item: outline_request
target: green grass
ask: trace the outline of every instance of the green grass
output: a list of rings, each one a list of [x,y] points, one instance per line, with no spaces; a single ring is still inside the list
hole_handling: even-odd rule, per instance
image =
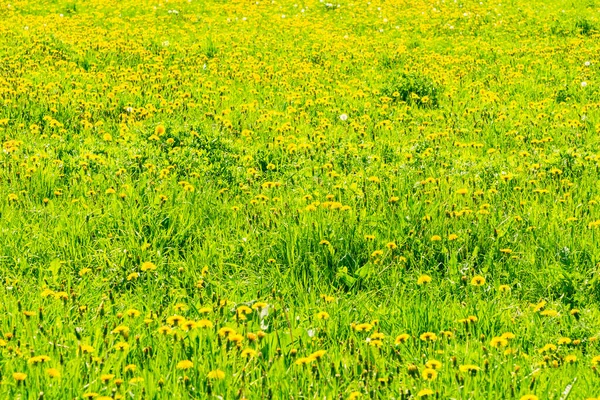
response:
[[[598,152],[600,125],[598,77],[599,25],[596,1],[416,1],[326,2],[171,1],[167,3],[59,0],[0,4],[0,281],[0,398],[224,398],[441,398],[588,399],[599,395],[600,282]],[[425,379],[431,365],[439,366],[433,380]]]

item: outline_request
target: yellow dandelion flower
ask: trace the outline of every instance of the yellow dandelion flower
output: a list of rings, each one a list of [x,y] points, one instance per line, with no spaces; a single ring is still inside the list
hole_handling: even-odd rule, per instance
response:
[[[194,365],[192,361],[188,360],[183,360],[179,362],[178,362],[176,366],[177,370],[178,369],[184,370],[192,368]]]
[[[436,394],[435,393],[433,390],[426,388],[421,390],[417,393],[417,397],[426,397],[432,395]]]
[[[60,378],[61,375],[59,370],[55,368],[48,368],[46,371],[46,373],[49,377],[54,378]]]
[[[157,267],[154,263],[147,261],[143,263],[142,262],[141,269],[143,271],[152,271],[157,269]]]
[[[477,275],[472,278],[470,283],[474,286],[480,286],[484,285],[486,281],[484,277],[480,275]]]
[[[320,320],[325,320],[329,319],[330,316],[329,313],[325,312],[326,311],[321,311],[316,314],[316,318]]]
[[[20,382],[24,381],[27,377],[27,374],[19,372],[15,372],[14,374],[13,372],[13,377],[15,381]]]
[[[438,375],[438,373],[435,369],[431,368],[425,368],[422,372],[422,377],[423,379],[428,381],[432,381],[436,379]]]
[[[437,336],[435,333],[431,332],[426,332],[420,335],[420,339],[423,341],[429,341],[433,342],[437,340]]]
[[[226,375],[225,372],[219,369],[217,369],[209,372],[207,376],[210,379],[216,380],[220,380],[224,379]]]

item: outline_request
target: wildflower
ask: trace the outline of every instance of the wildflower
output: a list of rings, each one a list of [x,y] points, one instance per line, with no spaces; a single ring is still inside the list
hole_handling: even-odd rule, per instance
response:
[[[545,346],[538,350],[539,353],[552,352],[557,350],[557,346],[553,344],[546,344]]]
[[[381,332],[375,332],[371,335],[370,339],[375,340],[381,340],[385,338],[385,335]]]
[[[131,318],[133,318],[137,317],[142,314],[141,313],[139,310],[134,309],[130,309],[126,311],[126,315]]]
[[[435,369],[429,368],[425,368],[422,373],[422,378],[425,380],[432,381],[436,379],[438,374],[438,373]]]
[[[484,277],[479,275],[477,275],[471,279],[471,285],[476,286],[482,286],[486,281]]]
[[[140,274],[137,272],[132,272],[134,273],[130,273],[127,277],[127,281],[131,281],[135,279],[139,278]]]
[[[470,364],[465,364],[467,365],[461,365],[459,368],[460,371],[472,374],[474,374],[481,369],[478,366]]]
[[[574,355],[567,355],[564,359],[565,363],[572,364],[576,362],[577,361],[577,357]]]
[[[177,369],[181,369],[184,370],[192,368],[194,365],[192,361],[188,360],[183,360],[179,362],[178,363],[176,366]]]
[[[268,306],[268,304],[264,302],[257,302],[252,305],[252,309],[257,310],[261,310]]]
[[[256,350],[250,348],[246,348],[241,352],[241,356],[245,358],[250,358],[256,356],[257,352]]]
[[[314,359],[312,359],[309,357],[300,357],[302,358],[298,358],[295,362],[296,365],[305,365],[310,363],[314,361]]]
[[[214,325],[213,324],[210,320],[204,319],[202,319],[196,322],[196,326],[199,328],[213,328]]]
[[[558,311],[554,310],[543,310],[545,311],[541,311],[540,314],[541,315],[543,316],[554,317],[558,316]]]
[[[505,284],[501,285],[498,287],[499,292],[504,293],[511,291],[510,286],[509,286]]]
[[[125,366],[124,371],[125,372],[135,372],[137,368],[138,367],[134,364],[129,364]]]
[[[354,328],[357,332],[369,332],[373,327],[373,325],[369,323],[361,323],[355,325]]]
[[[493,337],[490,343],[491,348],[492,347],[497,348],[504,347],[508,345],[508,340],[502,337]]]
[[[52,378],[59,378],[60,376],[60,372],[58,369],[54,368],[48,368],[46,371],[47,375]]]
[[[419,285],[423,285],[431,282],[432,280],[432,278],[428,275],[422,275],[418,278],[417,283]]]
[[[81,345],[80,348],[81,352],[84,353],[93,353],[95,351],[94,347],[93,347],[89,345]]]
[[[528,394],[521,397],[520,400],[538,400],[538,397],[536,395],[530,394]]]
[[[327,295],[322,294],[320,297],[327,303],[331,303],[331,302],[335,301],[335,297]]]
[[[426,332],[420,335],[420,339],[423,341],[429,341],[433,342],[437,340],[437,335],[434,333],[430,332]]]
[[[127,336],[130,330],[129,327],[123,325],[119,325],[110,332],[113,334],[120,334],[125,337]]]
[[[243,335],[242,335],[238,333],[233,333],[228,336],[229,341],[233,342],[240,345],[244,338]]]
[[[226,375],[225,372],[219,369],[217,369],[209,372],[207,376],[210,379],[216,380],[220,380],[224,379]]]
[[[152,271],[157,269],[157,266],[153,263],[148,261],[143,263],[142,262],[141,269],[143,271]]]
[[[374,258],[378,257],[384,254],[382,250],[374,250],[376,251],[372,252],[371,256]]]
[[[558,345],[567,345],[571,343],[573,341],[569,338],[567,337],[563,337],[558,340]]]
[[[14,374],[13,372],[13,377],[17,382],[21,382],[25,380],[27,378],[27,374],[19,372],[15,372]]]
[[[31,364],[35,365],[37,364],[46,362],[50,360],[50,357],[45,355],[41,355],[39,356],[35,356],[28,359],[28,363]]]
[[[160,136],[164,134],[166,131],[166,127],[165,129],[164,125],[160,124],[161,125],[156,126],[154,133],[155,135]]]
[[[430,239],[432,242],[435,241],[440,241],[442,240],[441,236],[437,235],[433,235]]]
[[[130,346],[128,343],[124,342],[119,342],[113,347],[118,351],[126,351],[128,350]]]
[[[317,319],[321,320],[325,320],[329,319],[330,315],[326,312],[325,311],[321,311],[316,314]]]
[[[421,390],[417,393],[417,397],[424,397],[432,395],[435,393],[433,390],[426,388]]]
[[[308,357],[312,359],[317,360],[321,359],[326,353],[326,350],[319,350],[308,356]]]
[[[401,344],[406,342],[410,337],[410,335],[406,333],[405,333],[396,337],[394,344],[397,346]]]
[[[443,364],[439,361],[434,359],[430,359],[425,365],[427,368],[431,368],[432,369],[437,370],[441,369],[442,365]]]

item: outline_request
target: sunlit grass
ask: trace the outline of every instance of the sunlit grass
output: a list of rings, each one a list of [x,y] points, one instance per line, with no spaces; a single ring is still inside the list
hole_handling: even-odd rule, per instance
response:
[[[383,1],[330,3],[314,1],[58,1],[0,3],[0,315],[0,397],[12,399],[240,398],[442,398],[587,399],[599,396],[600,328],[598,137],[600,130],[598,71],[600,3],[593,1]]]

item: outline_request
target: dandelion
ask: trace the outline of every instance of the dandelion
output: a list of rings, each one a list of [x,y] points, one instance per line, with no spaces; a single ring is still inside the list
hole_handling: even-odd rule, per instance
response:
[[[397,346],[401,344],[406,342],[410,337],[410,335],[405,333],[404,334],[398,335],[393,343]]]
[[[319,360],[326,354],[326,350],[319,350],[308,356],[308,357],[315,360]]]
[[[426,388],[421,390],[417,393],[417,397],[426,397],[432,395],[436,394],[435,393],[433,390]]]
[[[355,331],[360,332],[369,332],[373,327],[373,325],[369,323],[359,323],[361,324],[356,324],[354,327]]]
[[[54,379],[60,378],[61,375],[59,370],[55,368],[49,368],[46,370],[46,374],[51,378],[56,378]]]
[[[209,379],[216,380],[220,380],[224,379],[226,375],[225,372],[219,369],[217,369],[209,372],[207,376]]]
[[[438,373],[435,369],[429,368],[425,368],[422,373],[422,377],[423,379],[428,381],[432,381],[436,379],[438,375]]]
[[[474,374],[480,370],[481,369],[477,366],[472,364],[465,364],[467,365],[463,365],[459,366],[459,371],[462,372],[467,373]]]
[[[250,358],[256,356],[257,352],[256,350],[249,348],[247,348],[243,350],[242,349],[241,356],[245,358]]]
[[[166,127],[165,129],[164,125],[160,124],[161,125],[156,126],[154,133],[155,135],[160,136],[164,134],[166,131]]]
[[[192,368],[194,365],[192,361],[188,360],[183,360],[177,363],[176,367],[178,369],[184,370]]]
[[[486,281],[484,277],[480,275],[477,275],[471,279],[471,285],[476,286],[480,286],[484,285]]]
[[[330,315],[326,312],[325,311],[321,311],[316,314],[317,319],[321,320],[325,320],[329,319]]]
[[[511,289],[509,285],[503,284],[498,287],[499,292],[501,293],[505,293],[510,292]]]
[[[428,275],[422,275],[418,278],[417,283],[419,285],[423,285],[431,282],[432,280],[432,278]]]
[[[558,341],[558,345],[567,345],[571,343],[573,341],[570,338],[566,337],[561,337]]]
[[[81,345],[80,348],[81,352],[85,354],[86,353],[93,353],[95,351],[94,347],[93,347],[89,345]]]
[[[574,355],[567,355],[564,359],[565,363],[570,364],[572,364],[576,362],[577,361],[577,357]]]
[[[442,363],[439,361],[434,359],[430,359],[425,365],[428,368],[430,368],[434,370],[440,370],[442,366]]]
[[[143,263],[142,262],[141,269],[143,271],[152,271],[157,269],[157,266],[153,263],[148,261]]]
[[[13,372],[13,377],[15,381],[20,382],[24,381],[27,377],[27,374],[19,372],[15,372],[14,374]]]
[[[119,342],[114,346],[115,350],[125,352],[123,351],[127,351],[130,347],[130,346],[128,343],[124,342]]]
[[[490,346],[496,348],[504,347],[508,345],[508,341],[506,338],[502,337],[494,337],[490,342]]]
[[[420,339],[423,341],[428,341],[433,342],[437,340],[437,336],[435,333],[431,332],[426,332],[420,335]]]

